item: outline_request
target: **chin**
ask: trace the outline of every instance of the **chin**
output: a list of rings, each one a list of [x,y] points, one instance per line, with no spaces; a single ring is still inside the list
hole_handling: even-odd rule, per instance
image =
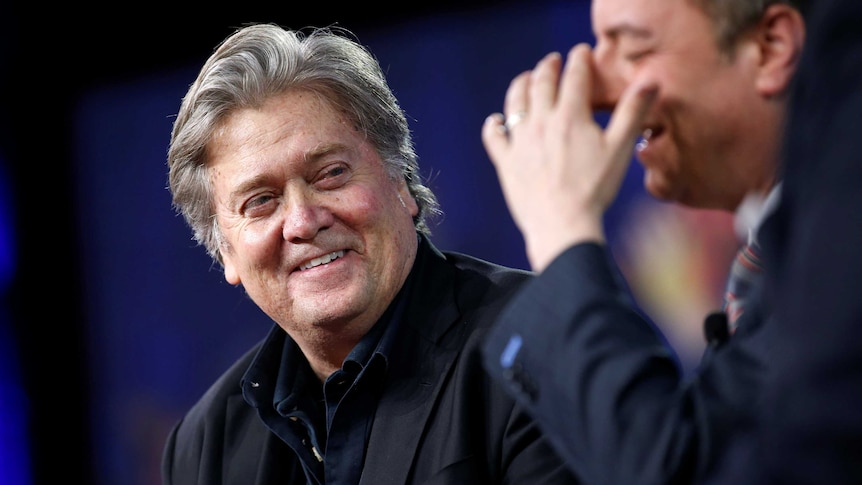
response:
[[[657,175],[653,172],[648,170],[645,174],[644,179],[644,189],[653,197],[662,201],[675,201],[678,197],[677,191],[674,191],[672,185],[668,183],[666,178]]]

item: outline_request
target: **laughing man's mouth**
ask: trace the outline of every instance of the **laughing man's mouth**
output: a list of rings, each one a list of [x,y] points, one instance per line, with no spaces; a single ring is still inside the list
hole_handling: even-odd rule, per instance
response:
[[[326,264],[336,259],[344,256],[345,252],[344,250],[339,250],[323,256],[313,259],[307,263],[300,266],[300,271],[306,270],[323,264]]]
[[[636,151],[641,151],[647,148],[649,144],[650,138],[651,140],[653,134],[653,130],[647,127],[643,132],[640,138],[636,144]]]

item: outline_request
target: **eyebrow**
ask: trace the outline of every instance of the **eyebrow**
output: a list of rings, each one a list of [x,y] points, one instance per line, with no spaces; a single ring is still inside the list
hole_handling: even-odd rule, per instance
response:
[[[652,32],[648,29],[625,22],[608,28],[603,31],[603,35],[613,39],[623,36],[629,36],[639,38],[648,38],[652,36]]]
[[[343,143],[325,143],[318,146],[308,152],[304,156],[304,162],[312,162],[334,152],[349,150],[349,146]]]

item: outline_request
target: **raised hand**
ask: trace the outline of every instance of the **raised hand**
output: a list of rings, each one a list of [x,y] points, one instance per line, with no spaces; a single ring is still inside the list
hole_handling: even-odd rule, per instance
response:
[[[495,113],[488,117],[482,128],[483,143],[496,171],[509,209],[525,240],[527,255],[533,270],[540,272],[559,254],[573,244],[585,241],[604,242],[603,214],[616,197],[631,158],[634,144],[641,130],[644,118],[658,91],[656,84],[645,79],[632,83],[622,95],[605,130],[594,119],[592,100],[603,86],[592,86],[595,78],[591,49],[587,44],[579,44],[570,50],[564,67],[560,53],[549,53],[530,71],[523,72],[512,80],[506,94],[503,114]]]

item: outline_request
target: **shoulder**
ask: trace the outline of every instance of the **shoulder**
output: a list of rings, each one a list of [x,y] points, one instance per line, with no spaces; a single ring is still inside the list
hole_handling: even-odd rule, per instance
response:
[[[209,433],[214,428],[224,428],[231,421],[246,413],[255,411],[249,406],[245,405],[240,384],[242,377],[262,344],[258,343],[239,358],[223,373],[219,376],[192,406],[181,420],[177,423],[175,431],[176,439],[189,439],[199,441],[193,437]]]
[[[265,429],[257,417],[255,409],[245,403],[240,385],[243,374],[259,348],[259,343],[234,362],[203,394],[184,416],[175,423],[166,440],[162,455],[161,472],[164,483],[207,483],[221,482],[221,467],[200,467],[201,462],[220,463],[227,461],[225,444],[239,440],[245,444],[241,447],[235,447],[236,454],[229,459],[239,463],[245,468],[254,469],[256,461],[250,454],[261,452],[266,435]]]
[[[495,263],[470,255],[453,251],[442,251],[443,255],[449,263],[454,265],[456,269],[462,272],[467,276],[471,275],[477,278],[486,280],[489,284],[506,287],[520,284],[535,276],[532,272],[525,270],[502,265]]]
[[[525,283],[536,276],[532,272],[499,264],[462,252],[437,249],[429,240],[422,238],[413,277],[415,290],[425,301],[421,306],[448,304],[448,299],[454,297],[457,306],[464,310],[469,308],[495,306],[492,302],[507,300]]]
[[[443,251],[447,262],[454,267],[456,275],[455,290],[460,307],[463,311],[473,314],[474,318],[484,322],[481,326],[489,323],[520,289],[527,282],[535,277],[534,273],[524,270],[510,267],[487,261],[477,257],[457,252]]]

